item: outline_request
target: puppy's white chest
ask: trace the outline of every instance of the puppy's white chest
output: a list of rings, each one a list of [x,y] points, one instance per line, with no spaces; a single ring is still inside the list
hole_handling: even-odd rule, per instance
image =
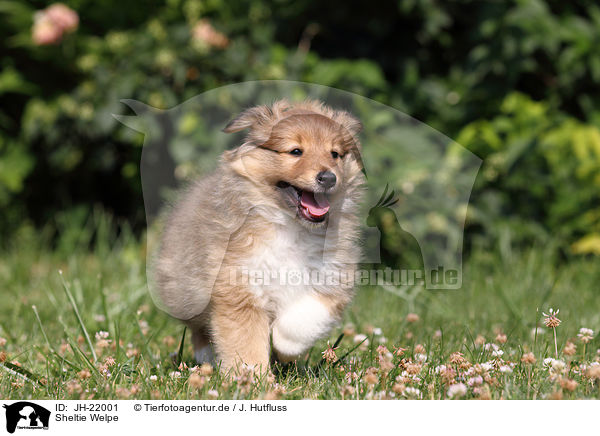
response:
[[[275,232],[256,248],[248,262],[249,269],[250,289],[256,296],[263,307],[277,312],[315,289],[311,278],[323,270],[323,252],[324,236],[307,232],[302,229],[292,228],[285,226],[274,226]]]

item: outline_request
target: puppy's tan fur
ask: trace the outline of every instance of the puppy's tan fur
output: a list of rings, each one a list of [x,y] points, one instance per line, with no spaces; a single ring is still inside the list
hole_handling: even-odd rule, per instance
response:
[[[346,112],[333,110],[316,101],[293,104],[281,100],[272,105],[249,108],[226,126],[225,133],[249,129],[246,141],[240,146],[224,153],[215,173],[194,183],[175,206],[166,224],[156,265],[156,279],[161,300],[168,313],[186,323],[191,329],[198,360],[210,360],[209,345],[213,345],[222,369],[238,368],[242,362],[263,371],[268,370],[271,334],[274,348],[280,360],[289,361],[302,355],[320,338],[324,337],[339,320],[353,293],[352,281],[315,282],[281,285],[278,278],[272,283],[253,284],[244,279],[242,270],[273,272],[290,271],[344,272],[352,278],[359,255],[356,239],[358,232],[357,210],[363,180],[357,135],[361,127],[360,123]],[[336,174],[337,184],[326,193],[330,206],[326,221],[315,223],[302,218],[286,196],[293,188],[282,189],[277,183],[285,182],[305,191],[322,192],[315,178],[323,170]],[[300,157],[289,153],[296,148],[303,150]]]

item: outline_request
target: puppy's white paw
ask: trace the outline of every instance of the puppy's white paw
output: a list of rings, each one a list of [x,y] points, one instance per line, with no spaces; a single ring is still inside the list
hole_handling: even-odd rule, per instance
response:
[[[306,296],[295,302],[294,302],[279,315],[273,325],[272,333],[273,345],[280,360],[286,362],[294,360],[306,352],[317,340],[326,336],[336,323],[336,321],[328,309],[318,298],[311,296]]]

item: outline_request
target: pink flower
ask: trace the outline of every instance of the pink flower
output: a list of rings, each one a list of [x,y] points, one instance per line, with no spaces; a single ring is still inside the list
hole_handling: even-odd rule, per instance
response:
[[[58,43],[62,38],[62,32],[43,12],[36,14],[32,31],[32,39],[36,45],[50,45]]]
[[[64,32],[71,32],[77,29],[79,22],[79,18],[76,12],[65,5],[61,3],[55,3],[46,8],[45,12],[48,18],[59,28]]]
[[[192,31],[192,35],[194,40],[199,41],[205,43],[210,46],[222,49],[228,46],[230,40],[224,34],[216,30],[208,20],[202,19],[195,25]]]
[[[55,3],[44,10],[36,12],[34,18],[34,22],[32,30],[32,36],[33,42],[37,45],[50,45],[59,43],[65,34],[74,31],[78,26],[79,22],[79,18],[77,13],[63,4],[59,3]]]

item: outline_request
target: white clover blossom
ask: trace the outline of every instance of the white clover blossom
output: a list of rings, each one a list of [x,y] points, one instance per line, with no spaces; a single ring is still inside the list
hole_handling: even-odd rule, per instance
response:
[[[549,357],[545,359],[544,358],[543,365],[548,369],[557,372],[563,371],[566,367],[566,363],[562,360]]]
[[[531,337],[533,340],[537,336],[543,335],[547,332],[543,329],[544,328],[538,327],[531,329]]]
[[[484,370],[489,372],[489,371],[493,370],[494,366],[492,363],[488,362],[483,362],[485,363],[481,363],[481,366]]]
[[[442,365],[436,366],[434,369],[435,373],[439,374],[440,372],[444,372],[447,368],[447,366],[443,364]]]
[[[448,390],[447,394],[449,398],[459,398],[467,394],[467,388],[465,384],[461,383],[457,383],[450,386]]]
[[[364,344],[368,344],[368,337],[364,334],[356,334],[353,339],[353,342],[356,344],[360,343],[364,341]]]
[[[478,375],[478,376],[471,377],[467,380],[467,384],[470,386],[478,386],[483,384],[483,379],[482,377]]]
[[[543,315],[547,317],[553,316],[557,316],[560,310],[558,308],[555,312],[552,308],[549,308],[549,313],[547,314],[544,312],[542,312]]]
[[[109,333],[105,331],[97,331],[95,335],[96,340],[99,340],[106,339],[109,337]]]
[[[594,335],[594,331],[591,329],[581,327],[577,336],[578,336],[580,340],[584,343],[588,343],[589,342],[593,339]]]
[[[406,388],[403,393],[406,397],[413,398],[421,398],[422,396],[421,392],[418,388],[410,387],[406,387]]]

